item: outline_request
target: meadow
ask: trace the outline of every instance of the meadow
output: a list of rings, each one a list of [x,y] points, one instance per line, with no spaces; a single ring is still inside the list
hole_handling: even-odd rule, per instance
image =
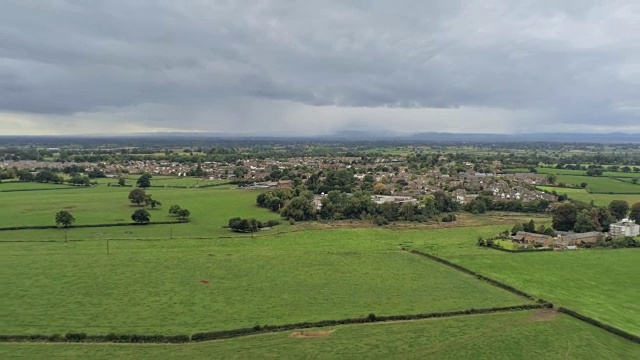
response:
[[[546,186],[537,186],[538,189],[549,192],[556,191],[557,194],[567,194],[571,199],[583,202],[589,204],[592,200],[596,206],[607,206],[612,200],[625,200],[631,205],[637,202],[640,202],[640,194],[593,194],[584,189],[578,188],[566,188]]]
[[[405,246],[418,249],[447,259],[489,277],[502,281],[537,297],[545,299],[557,306],[564,306],[636,334],[640,336],[640,324],[637,320],[640,309],[640,304],[635,300],[637,291],[640,286],[640,277],[629,275],[640,273],[639,253],[637,249],[617,249],[587,250],[512,254],[485,248],[471,246],[477,236],[489,236],[498,232],[500,228],[496,226],[489,226],[466,231],[457,229],[433,231],[421,237],[407,233]]]
[[[462,213],[455,224],[396,224],[379,228],[365,222],[284,224],[252,235],[234,233],[225,227],[229,218],[237,216],[277,220],[277,214],[255,206],[256,192],[224,184],[215,187],[191,188],[154,187],[146,191],[164,205],[151,213],[152,221],[174,220],[166,211],[174,203],[192,211],[191,222],[183,224],[86,228],[0,231],[0,266],[3,276],[0,298],[0,334],[108,333],[181,334],[246,327],[378,315],[397,315],[519,305],[531,302],[432,260],[400,250],[407,247],[437,255],[540,297],[639,335],[637,290],[640,286],[636,275],[640,270],[636,249],[512,254],[475,246],[478,236],[489,237],[533,217],[537,224],[549,224],[549,216],[491,212],[480,216]],[[352,357],[406,357],[407,352],[418,357],[443,358],[479,357],[502,358],[634,358],[637,345],[562,314],[540,322],[531,311],[392,323],[334,327],[331,336],[306,339],[292,338],[285,332],[196,344],[174,345],[69,344],[0,343],[0,357],[54,357],[127,358],[204,357],[213,353],[226,357],[336,357],[345,353]],[[126,223],[135,209],[127,199],[130,187],[106,186],[113,179],[101,179],[98,187],[0,193],[0,226],[54,225],[54,213],[63,209],[70,211],[80,224]],[[173,186],[189,186],[186,178],[157,178]]]
[[[67,358],[116,359],[221,358],[261,358],[272,359],[339,358],[368,359],[374,358],[397,359],[415,358],[442,359],[484,358],[489,359],[627,359],[639,358],[640,352],[638,345],[564,315],[543,314],[538,311],[517,312],[403,322],[345,326],[304,330],[308,337],[295,337],[292,332],[268,334],[193,344],[175,345],[148,344],[136,345],[123,344],[7,343],[0,344],[0,354],[5,358],[10,357],[36,359]]]
[[[70,331],[82,331],[93,334],[120,333],[188,333],[275,324],[366,316],[369,312],[381,315],[407,314],[517,305],[528,302],[524,299],[446,267],[400,250],[390,241],[368,236],[366,231],[347,230],[284,234],[267,238],[251,239],[133,241],[112,241],[108,256],[103,242],[82,241],[49,243],[2,243],[1,268],[7,278],[0,303],[6,314],[3,333],[64,333]]]

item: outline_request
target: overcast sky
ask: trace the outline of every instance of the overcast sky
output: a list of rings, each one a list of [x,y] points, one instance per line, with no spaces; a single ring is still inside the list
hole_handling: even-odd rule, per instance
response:
[[[411,132],[428,131],[502,133],[525,132],[640,132],[640,2],[636,0],[436,1],[238,1],[175,0],[127,1],[0,0],[0,134],[75,134],[162,131],[198,131],[274,135],[325,134],[344,129]]]

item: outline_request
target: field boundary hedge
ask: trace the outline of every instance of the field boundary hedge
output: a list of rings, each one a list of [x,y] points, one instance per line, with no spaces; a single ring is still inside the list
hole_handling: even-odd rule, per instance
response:
[[[325,320],[314,322],[305,322],[277,325],[257,325],[253,327],[195,333],[191,335],[182,334],[176,335],[170,335],[120,334],[110,333],[106,335],[88,335],[84,333],[68,333],[64,335],[57,334],[49,335],[39,334],[17,335],[0,335],[0,342],[73,342],[96,343],[180,343],[199,342],[240,337],[268,333],[288,331],[299,329],[315,328],[342,325],[385,322],[408,321],[433,318],[443,318],[461,316],[520,311],[539,309],[552,308],[552,304],[545,303],[543,304],[528,304],[505,307],[499,307],[475,309],[474,308],[447,312],[438,312],[400,315],[378,316],[372,313],[365,317],[351,318],[336,320]]]
[[[519,250],[507,249],[497,246],[489,246],[491,247],[487,247],[487,248],[501,251],[511,253],[532,253],[539,252],[554,251],[554,249],[552,248],[529,249],[521,249]]]
[[[30,189],[16,189],[4,190],[0,190],[0,192],[4,193],[15,192],[23,192],[44,191],[54,191],[59,190],[80,189],[85,189],[93,187],[91,186],[83,186],[63,185],[59,185],[60,187],[56,188],[52,188]]]
[[[557,311],[568,315],[574,318],[590,324],[600,328],[606,331],[625,338],[632,341],[636,343],[640,343],[640,337],[610,325],[601,322],[590,317],[584,315],[572,310],[562,307],[558,307]]]
[[[109,223],[97,224],[75,225],[68,226],[67,229],[82,228],[114,227],[129,226],[137,226],[156,225],[175,224],[179,224],[188,223],[188,221],[163,221],[143,223]],[[0,227],[0,231],[28,230],[41,229],[65,229],[55,225],[34,225],[32,226],[27,226],[5,227]]]
[[[529,300],[536,300],[535,297],[527,293],[512,286],[491,278],[487,277],[469,269],[434,255],[426,253],[413,249],[402,248],[402,250],[425,257],[442,264],[453,268],[464,273],[485,281],[490,284],[512,293],[528,299]],[[547,303],[543,300],[538,298],[538,302],[542,302]]]

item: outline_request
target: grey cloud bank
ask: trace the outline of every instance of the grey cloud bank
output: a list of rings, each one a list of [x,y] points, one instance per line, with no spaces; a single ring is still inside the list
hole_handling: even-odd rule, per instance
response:
[[[500,133],[565,131],[570,132],[640,132],[640,4],[634,1],[443,1],[439,2],[389,1],[316,2],[300,1],[6,1],[0,2],[0,134],[55,134],[166,131],[214,131],[248,134],[294,135],[325,134],[341,128],[391,129],[407,132],[431,131]]]

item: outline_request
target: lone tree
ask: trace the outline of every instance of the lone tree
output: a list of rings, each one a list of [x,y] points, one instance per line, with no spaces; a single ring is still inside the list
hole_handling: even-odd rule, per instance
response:
[[[146,206],[150,206],[153,210],[154,209],[158,206],[161,206],[162,204],[160,201],[153,199],[152,198],[149,194],[145,199],[145,204]]]
[[[151,186],[151,185],[150,181],[152,177],[150,174],[144,173],[146,174],[141,175],[139,179],[138,179],[136,183],[138,188],[147,188]]]
[[[147,197],[146,193],[144,190],[140,189],[134,189],[129,193],[128,198],[133,204],[140,205],[146,201]]]
[[[640,202],[639,202],[632,204],[631,210],[629,216],[630,219],[635,221],[640,224]]]
[[[185,221],[189,218],[190,214],[190,211],[187,209],[181,209],[179,210],[178,210],[176,215],[177,215],[180,220],[185,220]]]
[[[118,185],[121,186],[126,186],[126,182],[125,178],[119,178],[118,181]]]
[[[138,209],[132,214],[131,219],[137,223],[142,224],[146,224],[150,222],[150,216],[149,212],[145,209]]]
[[[608,206],[608,208],[612,215],[618,220],[625,218],[627,214],[629,211],[629,205],[626,201],[622,200],[613,200]]]
[[[55,218],[56,225],[60,226],[61,225],[65,228],[69,227],[70,225],[76,221],[76,219],[67,211],[63,210],[56,213]]]
[[[169,209],[169,214],[172,215],[177,216],[179,211],[181,209],[179,205],[172,205]]]

